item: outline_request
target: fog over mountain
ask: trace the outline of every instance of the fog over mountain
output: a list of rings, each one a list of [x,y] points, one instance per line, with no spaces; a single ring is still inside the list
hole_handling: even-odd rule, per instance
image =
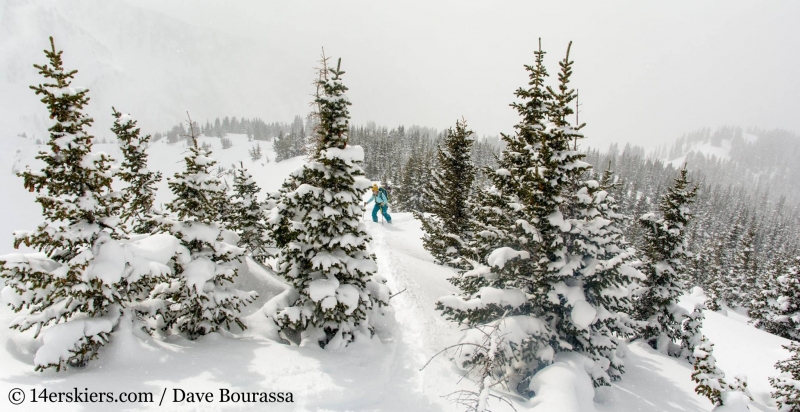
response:
[[[58,47],[65,50],[65,64],[79,70],[76,84],[91,89],[91,108],[89,114],[95,118],[95,133],[105,137],[112,122],[111,107],[130,112],[143,120],[144,129],[155,131],[166,128],[186,117],[186,111],[199,120],[218,115],[226,107],[240,115],[290,119],[294,114],[306,112],[312,66],[304,73],[261,76],[262,67],[253,63],[252,56],[262,50],[259,43],[188,24],[160,13],[132,6],[124,2],[86,1],[76,4],[55,1],[31,2],[11,0],[0,5],[0,96],[0,109],[5,113],[0,120],[2,134],[32,133],[43,138],[47,123],[39,100],[27,86],[41,82],[33,63],[44,63],[41,50],[48,47],[47,38],[52,34]],[[269,59],[275,62],[272,73],[281,72],[280,61],[287,58],[273,52]]]
[[[223,115],[261,117],[268,121],[288,121],[307,112],[314,66],[323,46],[329,55],[343,58],[343,67],[351,79],[350,94],[361,106],[352,113],[355,124],[371,121],[391,127],[414,124],[442,129],[463,116],[480,136],[512,132],[517,117],[508,104],[515,100],[513,93],[525,80],[523,65],[531,63],[540,37],[550,65],[562,58],[569,41],[573,41],[574,85],[580,91],[581,113],[592,148],[627,142],[653,148],[698,128],[731,125],[772,129],[800,130],[793,108],[800,105],[800,64],[789,51],[800,47],[794,19],[800,6],[787,2],[764,7],[744,1],[655,3],[614,2],[599,4],[588,2],[549,3],[507,2],[501,5],[476,2],[406,2],[399,4],[234,1],[85,1],[77,2],[2,0],[0,4],[0,85],[1,133],[18,133],[41,127],[35,98],[27,87],[38,79],[32,63],[41,61],[40,53],[51,34],[80,72],[77,82],[92,89],[92,114],[105,134],[111,104],[138,116],[146,130],[163,130],[184,118],[187,110],[200,121]]]

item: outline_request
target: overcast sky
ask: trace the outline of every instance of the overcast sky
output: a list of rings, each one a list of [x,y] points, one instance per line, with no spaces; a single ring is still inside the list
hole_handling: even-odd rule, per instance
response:
[[[508,104],[514,101],[513,91],[527,82],[523,64],[532,64],[538,37],[542,38],[548,70],[554,75],[571,39],[573,43],[571,58],[575,61],[573,87],[580,89],[581,121],[587,122],[587,145],[604,148],[611,142],[632,142],[650,147],[699,128],[733,125],[800,130],[800,55],[800,2],[706,1],[555,1],[545,2],[523,1],[296,1],[128,0],[129,4],[154,10],[200,27],[261,43],[260,50],[252,50],[254,64],[262,66],[265,77],[286,74],[285,82],[295,88],[305,88],[296,98],[274,102],[293,114],[307,111],[315,61],[324,45],[327,55],[342,58],[355,123],[371,121],[388,126],[415,124],[440,128],[450,127],[462,115],[480,136],[512,131],[518,117]],[[230,107],[217,115],[248,113],[244,108]],[[231,66],[229,76],[237,76],[237,68]],[[269,94],[255,86],[253,92]]]

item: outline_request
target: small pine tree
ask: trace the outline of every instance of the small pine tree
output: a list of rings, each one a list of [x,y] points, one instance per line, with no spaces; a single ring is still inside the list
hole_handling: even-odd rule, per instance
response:
[[[780,375],[769,378],[770,384],[775,390],[771,394],[781,411],[800,412],[800,345],[796,342],[792,342],[788,345],[784,345],[783,348],[791,352],[791,358],[775,363],[775,368],[781,371]]]
[[[682,322],[681,327],[682,332],[681,337],[681,342],[682,356],[689,360],[690,363],[695,364],[694,351],[702,342],[702,334],[701,330],[704,319],[704,305],[700,304],[695,306],[694,310],[690,313],[686,314]]]
[[[432,177],[422,193],[427,200],[426,210],[431,215],[416,213],[416,217],[420,220],[425,234],[423,238],[424,247],[441,263],[463,268],[467,267],[467,262],[462,259],[464,254],[462,250],[470,239],[469,224],[471,218],[469,200],[475,175],[475,169],[471,160],[471,150],[473,141],[472,132],[466,128],[466,121],[457,121],[455,129],[451,128],[445,133],[445,138],[437,153],[439,168],[431,173]]]
[[[264,156],[261,147],[259,143],[257,143],[253,145],[253,147],[249,150],[249,154],[252,161],[255,162],[263,158]],[[267,161],[268,163],[268,158]]]
[[[281,131],[273,143],[273,149],[275,152],[275,161],[278,162],[288,159],[292,157],[292,140],[290,135],[286,135]]]
[[[694,358],[694,371],[692,375],[692,380],[698,384],[694,391],[698,394],[707,397],[715,406],[719,406],[723,404],[722,394],[729,388],[724,379],[725,373],[716,366],[716,361],[713,355],[713,348],[714,344],[708,341],[705,336],[702,336],[699,344],[694,350],[692,355]]]
[[[388,304],[388,289],[378,274],[374,256],[366,250],[370,237],[361,218],[363,211],[361,196],[370,185],[359,165],[363,159],[363,149],[358,146],[348,146],[349,101],[346,97],[339,60],[337,67],[322,71],[317,81],[318,90],[316,101],[319,122],[310,161],[294,173],[284,182],[278,203],[271,211],[268,220],[272,234],[280,250],[276,270],[291,283],[294,301],[276,313],[274,319],[281,329],[283,336],[291,340],[299,334],[301,344],[316,343],[328,349],[342,348],[360,335],[370,336],[374,332],[368,311]]]
[[[669,191],[661,200],[659,207],[662,217],[658,219],[653,212],[640,217],[640,223],[645,230],[644,271],[647,277],[642,285],[643,290],[635,305],[635,318],[645,323],[639,335],[654,348],[670,353],[670,345],[681,337],[681,323],[684,312],[677,304],[679,298],[683,293],[683,286],[679,280],[685,271],[685,264],[690,256],[685,238],[686,229],[691,217],[688,207],[696,193],[697,187],[690,189],[685,167]]]
[[[177,237],[185,248],[185,252],[178,254],[173,261],[174,273],[170,281],[157,285],[152,295],[164,303],[156,312],[163,321],[162,329],[166,330],[175,327],[191,339],[216,331],[224,325],[228,330],[232,322],[244,330],[245,326],[237,316],[242,306],[252,302],[258,295],[254,292],[246,292],[234,289],[232,285],[237,274],[237,269],[233,261],[241,258],[246,250],[236,246],[238,236],[221,225],[223,204],[227,203],[226,188],[212,171],[216,163],[207,151],[199,146],[190,120],[190,137],[189,155],[185,157],[186,169],[169,180],[168,184],[175,198],[166,207],[175,215],[155,217],[161,226],[161,230]]]
[[[34,171],[29,168],[19,174],[24,180],[24,188],[37,193],[36,202],[41,205],[45,222],[35,230],[15,232],[14,247],[18,248],[22,243],[42,252],[44,256],[7,255],[0,263],[0,273],[7,286],[3,296],[15,312],[23,311],[22,315],[11,323],[11,328],[23,331],[34,328],[36,337],[44,333],[44,344],[37,352],[35,361],[37,371],[52,367],[59,371],[67,366],[83,366],[97,356],[97,351],[108,342],[120,316],[123,303],[123,273],[112,265],[101,267],[120,246],[114,241],[123,233],[118,227],[122,196],[112,190],[111,159],[104,154],[91,154],[93,137],[84,130],[94,122],[82,112],[88,101],[88,90],[70,85],[77,71],[68,71],[63,68],[62,51],[57,51],[50,36],[50,49],[44,52],[50,64],[34,65],[47,82],[31,87],[46,105],[54,123],[50,128],[49,152],[41,152],[35,157],[46,164],[42,170]]]
[[[137,122],[117,111],[112,107],[113,114],[115,121],[112,130],[120,141],[120,149],[124,157],[118,175],[128,186],[122,192],[125,205],[120,216],[123,222],[127,224],[134,233],[151,233],[156,226],[152,219],[152,210],[156,193],[156,185],[162,178],[161,173],[149,170],[147,163],[148,157],[146,149],[151,137],[150,135],[140,136],[140,129],[135,126]]]
[[[247,249],[255,261],[262,262],[269,255],[266,250],[269,244],[266,240],[266,234],[267,228],[263,221],[264,217],[263,207],[257,200],[257,195],[261,190],[253,179],[251,174],[240,163],[240,167],[236,172],[233,188],[234,193],[231,199],[234,220],[229,228],[239,235],[238,246]]]

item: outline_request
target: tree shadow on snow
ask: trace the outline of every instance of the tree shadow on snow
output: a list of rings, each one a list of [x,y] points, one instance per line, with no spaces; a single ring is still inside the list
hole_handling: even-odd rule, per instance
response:
[[[709,411],[712,407],[710,402],[693,392],[695,384],[691,381],[692,367],[686,360],[668,357],[641,343],[636,343],[637,348],[629,348],[625,356],[625,372],[620,381],[614,382],[610,388],[598,388],[597,393],[596,406],[599,411],[641,411],[666,412]]]

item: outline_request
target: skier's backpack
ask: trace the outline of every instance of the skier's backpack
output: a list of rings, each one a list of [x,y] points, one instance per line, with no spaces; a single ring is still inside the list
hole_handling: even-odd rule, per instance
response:
[[[382,193],[386,199],[386,204],[391,203],[390,193],[386,188],[382,187],[380,187],[379,190],[379,197]]]

